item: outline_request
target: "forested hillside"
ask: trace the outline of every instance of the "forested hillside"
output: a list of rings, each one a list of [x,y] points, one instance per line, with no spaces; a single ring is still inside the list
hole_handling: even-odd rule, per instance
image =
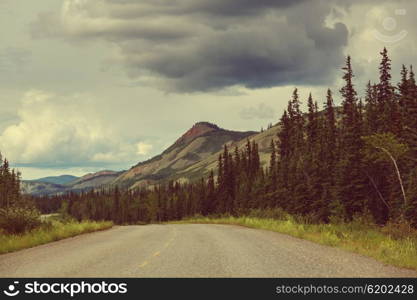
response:
[[[244,149],[229,149],[226,144],[218,159],[217,167],[212,169],[208,177],[197,178],[191,183],[171,182],[154,186],[125,190],[115,186],[112,190],[94,191],[82,194],[71,194],[36,200],[43,209],[63,204],[63,211],[79,219],[112,220],[118,223],[156,222],[179,219],[195,215],[244,215],[253,209],[270,210],[277,208],[305,218],[313,222],[328,222],[333,219],[351,220],[357,216],[372,218],[375,222],[383,224],[390,220],[406,220],[417,227],[417,88],[412,67],[403,66],[399,83],[395,86],[391,80],[391,62],[385,48],[381,53],[382,58],[379,70],[380,75],[378,83],[368,82],[365,99],[358,98],[350,57],[347,57],[343,75],[344,85],[339,91],[342,98],[340,113],[336,116],[332,91],[328,90],[326,99],[318,101],[310,95],[307,100],[308,112],[301,112],[301,101],[296,88],[278,124],[278,135],[270,140],[271,155],[268,166],[263,167],[260,162],[258,144],[248,139]]]

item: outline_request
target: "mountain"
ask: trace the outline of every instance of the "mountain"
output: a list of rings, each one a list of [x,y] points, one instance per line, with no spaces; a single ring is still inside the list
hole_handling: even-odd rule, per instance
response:
[[[203,177],[208,177],[210,170],[217,170],[218,158],[223,151],[223,145],[226,144],[233,153],[235,146],[240,150],[246,149],[245,148],[247,140],[254,141],[258,144],[261,163],[264,165],[269,162],[271,149],[270,148],[271,139],[277,140],[277,134],[281,128],[276,125],[269,129],[259,133],[253,132],[249,132],[242,138],[228,141],[216,147],[217,151],[213,151],[209,153],[206,152],[204,157],[182,168],[179,168],[165,176],[165,178],[160,178],[157,180],[146,179],[137,181],[130,187],[134,188],[139,186],[150,185],[170,180],[173,180],[181,182],[188,182]],[[189,147],[185,148],[189,150]],[[122,176],[118,178],[120,180]]]
[[[167,149],[159,155],[147,161],[142,162],[134,166],[130,169],[122,173],[112,184],[127,188],[134,188],[151,185],[170,180],[190,180],[193,178],[179,178],[178,175],[191,166],[206,159],[221,150],[224,144],[239,141],[257,133],[252,131],[244,132],[232,131],[223,129],[214,124],[207,122],[198,122],[179,138]]]
[[[72,182],[71,183],[71,189],[74,190],[82,190],[86,189],[97,188],[111,183],[122,173],[120,172],[112,171],[108,170],[105,170],[94,173],[90,173]]]
[[[260,159],[262,165],[269,163],[271,151],[270,144],[271,146],[271,140],[278,141],[277,135],[280,129],[280,126],[276,125],[262,132],[251,135],[244,139],[227,143],[230,151],[234,153],[234,148],[237,147],[240,151],[245,149],[247,140],[254,141],[258,144],[258,148]],[[217,170],[218,158],[220,154],[222,154],[223,150],[219,150],[190,166],[181,171],[176,174],[176,179],[179,179],[181,181],[187,181],[195,177],[208,176],[210,170]]]
[[[60,194],[64,192],[68,189],[67,187],[63,185],[45,182],[35,181],[27,181],[23,180],[20,185],[21,191],[24,194],[29,194],[37,196],[56,194]]]
[[[70,175],[61,175],[59,176],[53,176],[41,178],[33,180],[31,180],[29,181],[36,182],[51,183],[53,184],[64,185],[69,183],[78,179],[79,177],[74,176]]]
[[[216,169],[218,156],[222,151],[225,144],[231,147],[237,146],[243,149],[248,138],[257,142],[259,146],[261,161],[265,162],[269,157],[269,147],[272,138],[276,137],[278,127],[274,127],[261,133],[252,131],[243,132],[227,130],[208,122],[197,122],[168,148],[159,155],[135,165],[126,171],[116,172],[107,170],[85,175],[63,185],[44,182],[23,181],[22,186],[23,192],[38,195],[57,194],[72,191],[77,192],[111,186],[132,189],[149,186],[174,180],[182,182],[188,182],[206,176],[211,169]]]
[[[61,194],[67,192],[77,192],[95,189],[100,187],[105,186],[114,181],[122,172],[118,172],[105,170],[94,173],[90,173],[81,177],[71,176],[75,178],[75,179],[64,184],[60,184],[49,182],[42,181],[43,179],[27,181],[22,181],[21,185],[21,189],[24,194],[40,195],[44,195]],[[68,176],[67,174],[62,176]]]

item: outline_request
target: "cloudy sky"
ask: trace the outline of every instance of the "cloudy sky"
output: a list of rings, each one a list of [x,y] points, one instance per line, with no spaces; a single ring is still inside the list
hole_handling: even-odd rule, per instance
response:
[[[340,69],[347,54],[352,56],[358,91],[362,93],[367,79],[377,80],[378,53],[385,45],[389,50],[396,79],[401,63],[417,65],[416,12],[415,1],[396,1],[370,0],[360,1],[280,0],[47,0],[37,1],[15,0],[0,0],[0,150],[23,174],[24,180],[50,175],[68,174],[79,175],[103,169],[121,170],[159,153],[197,121],[211,121],[224,128],[236,130],[258,130],[271,122],[277,122],[295,86],[299,87],[303,100],[310,91],[318,102],[322,104],[327,86],[336,92],[340,87]]]

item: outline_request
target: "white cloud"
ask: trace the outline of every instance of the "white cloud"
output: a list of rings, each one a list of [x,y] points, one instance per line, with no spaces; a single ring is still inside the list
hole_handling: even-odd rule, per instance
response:
[[[99,167],[73,168],[44,168],[24,167],[20,167],[16,168],[22,173],[23,180],[31,180],[38,179],[44,177],[50,176],[71,175],[79,177],[84,176],[85,174],[97,172],[103,169]]]
[[[64,97],[41,91],[29,91],[24,95],[17,113],[18,121],[14,124],[7,126],[0,135],[0,148],[8,159],[17,165],[53,166],[95,165],[106,163],[115,163],[136,161],[141,157],[137,155],[147,154],[151,149],[150,145],[126,139],[108,117],[100,113],[97,101],[92,99],[87,95],[76,95],[69,97]]]
[[[241,118],[246,119],[272,119],[277,116],[276,115],[275,110],[271,107],[270,106],[265,104],[266,103],[261,103],[257,106],[246,107],[241,110],[240,113]]]
[[[137,154],[142,155],[146,155],[152,150],[153,146],[150,144],[144,142],[140,142],[138,143],[137,144]]]
[[[416,59],[415,54],[417,47],[415,19],[417,12],[417,7],[413,1],[401,0],[396,1],[384,1],[381,3],[374,1],[363,1],[351,6],[349,10],[343,11],[336,17],[336,21],[345,23],[348,27],[350,32],[349,43],[346,53],[352,56],[356,87],[362,93],[368,80],[375,82],[379,81],[378,67],[382,56],[378,54],[385,46],[388,50],[389,57],[392,59],[392,73],[394,81],[399,79],[400,69],[402,64],[416,64]]]

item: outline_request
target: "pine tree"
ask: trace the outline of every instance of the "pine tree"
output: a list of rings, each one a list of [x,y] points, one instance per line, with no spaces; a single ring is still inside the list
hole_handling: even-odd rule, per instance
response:
[[[325,147],[324,146],[324,151],[326,155],[324,156],[325,161],[329,163],[329,171],[333,170],[334,166],[337,156],[336,157],[337,141],[337,132],[335,111],[334,107],[334,103],[332,93],[328,88],[326,101],[324,106],[325,116],[324,129],[324,133],[322,143]]]
[[[345,80],[345,84],[340,91],[341,95],[343,99],[342,106],[342,132],[344,132],[346,136],[343,136],[343,138],[355,138],[348,135],[352,130],[356,123],[357,109],[357,93],[354,88],[353,81],[353,77],[354,77],[351,64],[351,58],[352,57],[348,56],[346,62],[346,66],[341,69],[345,71],[343,78],[344,82]],[[349,140],[347,141],[343,140],[344,143],[352,142]]]
[[[350,218],[356,214],[363,212],[365,205],[364,201],[365,183],[364,175],[362,171],[362,162],[361,149],[363,144],[360,137],[362,124],[360,123],[357,94],[354,88],[353,81],[353,74],[350,56],[347,56],[346,65],[343,69],[345,72],[343,77],[345,84],[340,91],[343,99],[342,106],[343,106],[340,135],[340,158],[338,163],[337,186],[337,195],[344,208],[346,214],[345,218]]]
[[[245,162],[246,162],[245,166],[244,166],[247,177],[250,177],[252,168],[252,149],[251,144],[249,140],[248,139],[246,143],[245,154],[246,157]]]
[[[290,142],[291,126],[289,117],[286,110],[285,110],[282,116],[279,124],[281,128],[281,129],[278,133],[279,155],[282,161],[288,158],[290,154],[290,146],[291,148]]]
[[[257,176],[260,170],[260,159],[259,155],[258,144],[254,141],[252,142],[251,161],[251,177],[253,178]]]
[[[324,104],[324,118],[322,122],[323,123],[320,136],[319,162],[317,178],[320,183],[321,189],[321,194],[317,196],[319,200],[315,207],[317,218],[323,221],[328,221],[330,213],[330,205],[334,200],[335,170],[337,159],[337,133],[336,120],[333,97],[330,89],[328,89],[326,100]]]
[[[368,134],[373,133],[378,131],[379,121],[378,119],[379,117],[377,101],[377,85],[371,85],[371,82],[369,81],[366,88],[365,103],[365,130]]]
[[[303,213],[313,214],[311,213],[318,211],[321,205],[320,200],[322,191],[321,172],[320,167],[324,162],[319,161],[322,147],[321,142],[319,139],[320,125],[318,110],[318,104],[313,102],[312,96],[310,92],[308,99],[307,126],[306,124],[306,153],[302,155],[303,157],[301,161],[300,169],[298,172],[303,175],[299,180],[303,180],[297,184],[302,185],[305,195],[298,195],[300,202],[304,202],[303,209]],[[297,190],[301,190],[299,186]]]
[[[378,113],[379,117],[378,124],[378,132],[391,132],[397,135],[401,133],[401,119],[399,107],[397,100],[394,93],[394,88],[391,83],[391,60],[388,56],[388,53],[385,47],[381,53],[382,58],[379,69],[380,74],[379,78],[377,100]]]
[[[417,87],[413,70],[412,66],[410,66],[410,71],[409,78],[406,83],[402,83],[402,89],[401,93],[403,100],[403,111],[404,133],[406,142],[407,142],[412,150],[413,151],[411,155],[415,157],[417,154],[417,147],[413,132],[417,127]]]
[[[405,65],[403,63],[401,71],[401,79],[397,86],[398,91],[400,96],[399,103],[402,108],[404,108],[406,100],[404,99],[408,96],[409,90],[408,71]]]
[[[299,100],[298,89],[296,88],[293,93],[293,96],[290,102],[288,108],[290,124],[290,131],[291,151],[298,154],[304,150],[304,125],[305,121],[302,113],[300,108],[301,106],[301,101]]]
[[[379,77],[380,81],[378,85],[378,101],[383,107],[385,103],[386,103],[393,100],[394,88],[391,84],[391,60],[388,56],[388,53],[386,48],[385,47],[381,53],[382,59],[379,67],[380,75]]]
[[[275,205],[279,205],[281,200],[288,199],[288,195],[290,195],[289,188],[289,162],[291,151],[291,146],[290,142],[291,134],[291,122],[288,114],[286,110],[285,110],[280,120],[279,125],[281,130],[277,133],[278,139],[278,153],[279,159],[277,163],[277,170],[278,188],[279,186],[278,194],[275,200]],[[286,201],[280,204],[284,208],[286,208],[290,201]]]
[[[308,119],[307,126],[307,149],[309,153],[312,153],[314,148],[317,141],[318,129],[318,118],[316,110],[316,106],[313,102],[312,96],[310,92],[308,99],[308,106],[307,121]]]
[[[208,215],[214,213],[216,205],[215,183],[214,178],[214,173],[211,169],[207,184],[207,195],[205,204],[203,208],[203,215]]]
[[[270,144],[271,152],[270,163],[269,168],[269,172],[270,190],[271,192],[275,192],[277,188],[277,164],[276,149],[274,141],[275,140],[271,140],[271,146]]]
[[[407,200],[408,200],[405,212],[405,216],[408,221],[410,222],[413,227],[417,228],[417,167],[415,167],[410,173],[408,186],[407,193]]]

